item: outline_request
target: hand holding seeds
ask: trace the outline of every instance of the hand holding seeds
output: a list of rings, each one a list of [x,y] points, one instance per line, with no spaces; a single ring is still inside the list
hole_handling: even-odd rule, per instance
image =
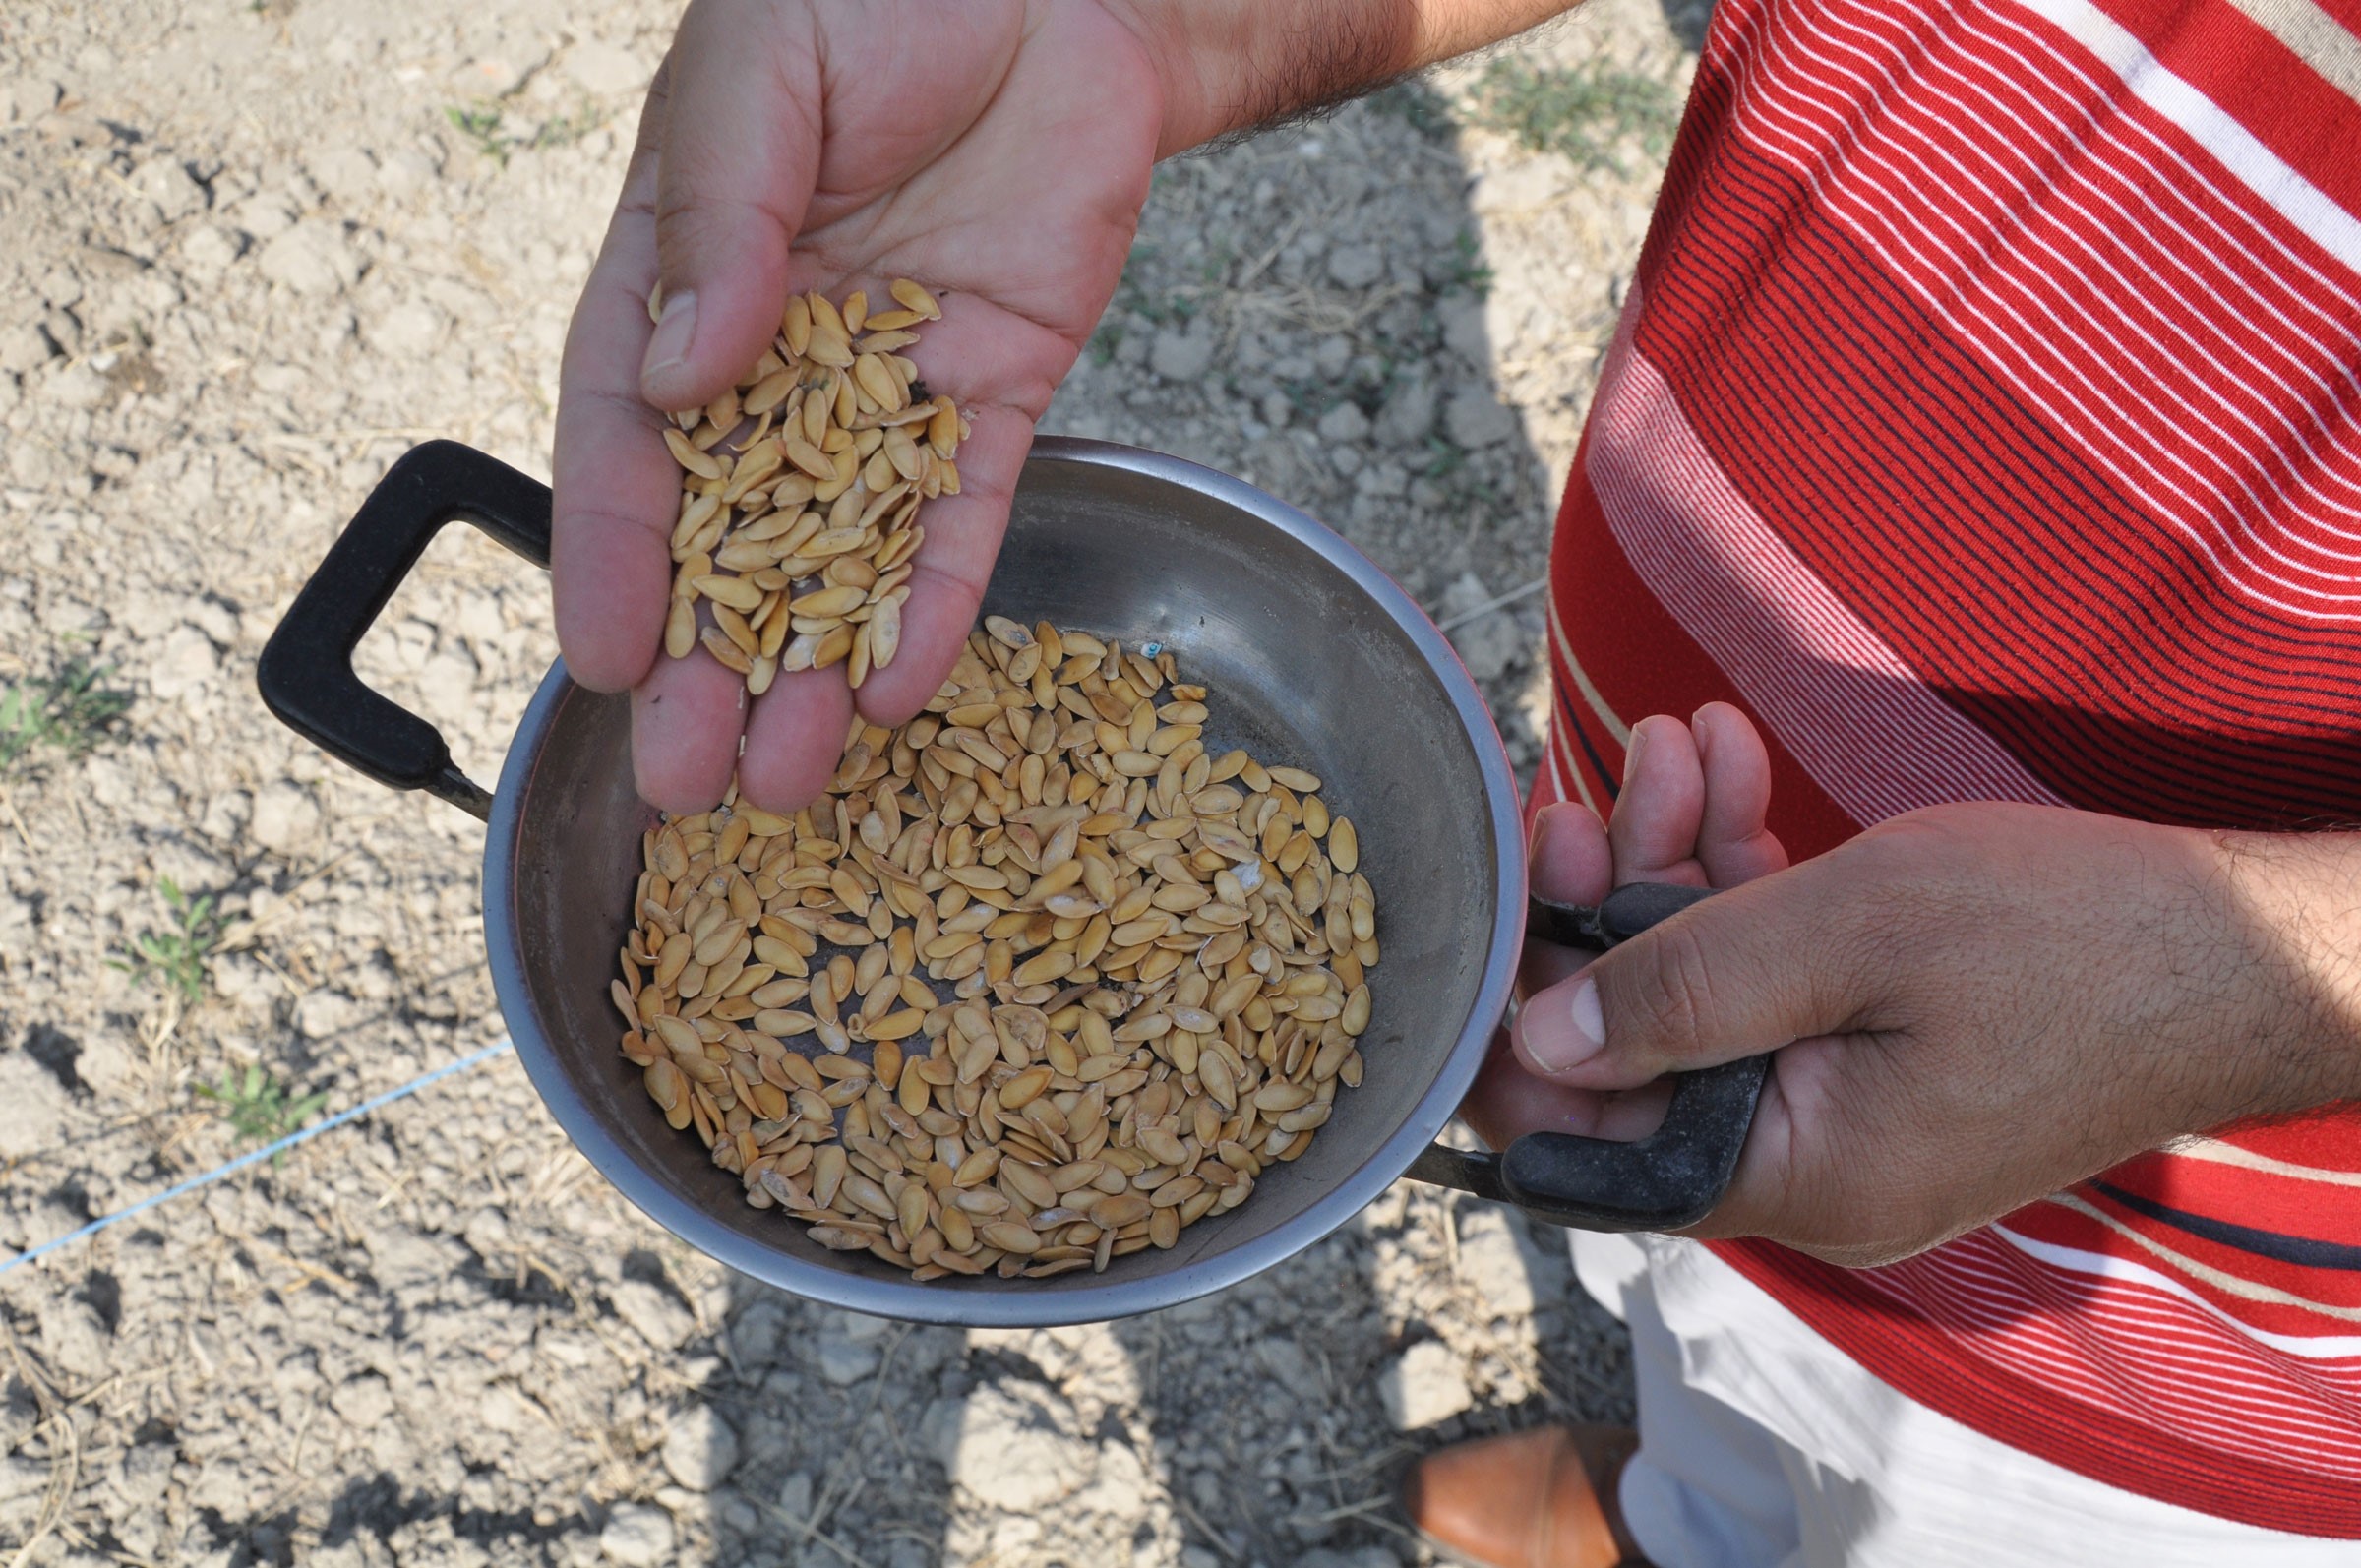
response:
[[[1145,192],[1158,131],[1155,76],[1134,35],[1093,4],[1065,6],[1044,27],[1016,4],[894,4],[860,9],[696,0],[650,95],[622,201],[569,334],[556,436],[553,579],[561,644],[574,677],[597,691],[634,690],[636,780],[650,802],[685,813],[713,805],[734,773],[749,802],[792,812],[827,784],[853,712],[890,728],[929,700],[960,651],[990,573],[1033,426],[1111,297]],[[922,281],[941,311],[890,369],[900,391],[955,406],[957,490],[929,499],[902,560],[864,560],[879,578],[906,569],[903,582],[836,611],[842,592],[791,617],[887,616],[895,654],[848,686],[852,650],[830,668],[789,669],[790,626],[772,684],[750,695],[755,654],[733,669],[744,642],[700,588],[688,657],[668,658],[685,464],[664,435],[695,436],[670,417],[735,393],[779,336],[790,294],[838,309],[858,291],[877,315],[903,308],[889,293],[897,277]],[[792,598],[856,586],[815,573]],[[859,407],[832,428],[858,439]]]

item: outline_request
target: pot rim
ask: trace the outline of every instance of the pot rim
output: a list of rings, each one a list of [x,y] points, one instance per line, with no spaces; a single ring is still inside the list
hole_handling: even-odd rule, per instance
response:
[[[607,1133],[534,1013],[527,990],[512,891],[522,796],[555,716],[575,688],[562,659],[553,663],[518,725],[494,797],[483,862],[486,947],[497,997],[518,1055],[551,1114],[590,1164],[636,1207],[682,1241],[733,1269],[799,1297],[870,1315],[955,1326],[1045,1327],[1100,1321],[1170,1307],[1227,1288],[1289,1259],[1338,1230],[1388,1187],[1445,1128],[1473,1083],[1508,1002],[1522,941],[1526,904],[1522,820],[1513,774],[1488,707],[1452,646],[1417,602],[1353,545],[1308,514],[1238,479],[1181,458],[1121,445],[1067,437],[1039,437],[1027,461],[1085,465],[1166,481],[1206,494],[1270,523],[1346,574],[1410,638],[1437,677],[1477,754],[1494,842],[1502,851],[1483,975],[1467,1020],[1441,1070],[1372,1158],[1316,1200],[1257,1237],[1161,1273],[1097,1276],[1103,1283],[1039,1292],[958,1289],[955,1283],[880,1279],[816,1265],[754,1240],[661,1183]]]

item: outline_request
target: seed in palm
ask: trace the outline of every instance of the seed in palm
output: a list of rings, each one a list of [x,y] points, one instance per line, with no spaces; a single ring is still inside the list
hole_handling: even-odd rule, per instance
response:
[[[933,294],[906,278],[889,286],[898,309],[872,315],[862,291],[834,304],[816,291],[789,299],[772,344],[736,387],[702,407],[676,412],[663,436],[684,479],[671,544],[676,575],[663,637],[667,654],[680,659],[702,647],[759,696],[782,672],[842,666],[855,689],[894,661],[901,643],[901,611],[925,529],[919,518],[925,502],[961,489],[955,452],[970,428],[948,396],[927,395],[903,350],[917,343],[916,326],[941,318]],[[699,603],[713,624],[699,632]]]

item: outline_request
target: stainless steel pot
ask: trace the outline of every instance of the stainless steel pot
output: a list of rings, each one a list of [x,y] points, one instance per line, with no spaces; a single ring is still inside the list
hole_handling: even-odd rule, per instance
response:
[[[593,1166],[656,1222],[722,1263],[799,1295],[878,1316],[1011,1327],[1098,1320],[1168,1306],[1244,1279],[1326,1236],[1405,1173],[1520,1204],[1541,1220],[1600,1229],[1667,1229],[1701,1217],[1725,1185],[1761,1081],[1761,1060],[1684,1078],[1663,1131],[1632,1145],[1542,1133],[1495,1158],[1433,1145],[1471,1084],[1506,1007],[1528,913],[1516,788],[1482,696],[1440,633],[1406,594],[1352,547],[1311,518],[1236,480],[1173,457],[1084,441],[1042,439],[1025,467],[986,609],[1175,649],[1182,668],[1214,693],[1213,749],[1238,745],[1313,769],[1360,828],[1384,923],[1365,1075],[1302,1158],[1267,1171],[1251,1203],[1189,1228],[1175,1248],[1043,1281],[948,1280],[919,1284],[867,1255],[826,1251],[779,1213],[755,1211],[696,1141],[668,1129],[621,1055],[608,991],[650,810],[634,793],[627,699],[585,692],[553,665],[523,718],[494,794],[464,778],[433,726],[359,683],[350,653],[439,527],[462,516],[515,552],[547,565],[549,492],[485,455],[449,442],[418,447],[390,470],[289,610],[261,660],[259,685],[272,712],[334,754],[394,788],[423,788],[489,821],[483,875],[488,955],[511,1037],[547,1107]],[[1601,945],[1654,923],[1697,894],[1642,887],[1590,912],[1535,906],[1553,936]]]

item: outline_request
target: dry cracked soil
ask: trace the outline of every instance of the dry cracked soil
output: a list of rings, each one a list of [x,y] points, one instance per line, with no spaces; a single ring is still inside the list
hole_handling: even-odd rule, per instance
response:
[[[254,695],[253,661],[295,588],[389,462],[415,440],[450,435],[544,476],[561,336],[619,179],[636,106],[676,17],[653,0],[564,7],[551,0],[13,0],[0,25],[0,1257],[10,1257],[501,1038],[482,949],[477,823],[430,798],[394,795],[326,759],[269,718]],[[0,1564],[714,1564],[1394,1568],[1430,1561],[1391,1500],[1403,1465],[1453,1437],[1629,1411],[1621,1330],[1579,1297],[1558,1241],[1495,1207],[1407,1183],[1289,1265],[1164,1314],[1064,1331],[965,1333],[854,1317],[736,1278],[646,1223],[588,1170],[506,1055],[0,1278]],[[1344,109],[1161,169],[1121,291],[1046,427],[1154,447],[1241,475],[1336,526],[1447,623],[1527,774],[1546,708],[1539,598],[1548,519],[1641,236],[1701,17],[1642,0],[1600,0],[1558,29]],[[444,534],[359,651],[365,676],[444,728],[467,770],[488,777],[554,649],[543,578],[463,529]]]

